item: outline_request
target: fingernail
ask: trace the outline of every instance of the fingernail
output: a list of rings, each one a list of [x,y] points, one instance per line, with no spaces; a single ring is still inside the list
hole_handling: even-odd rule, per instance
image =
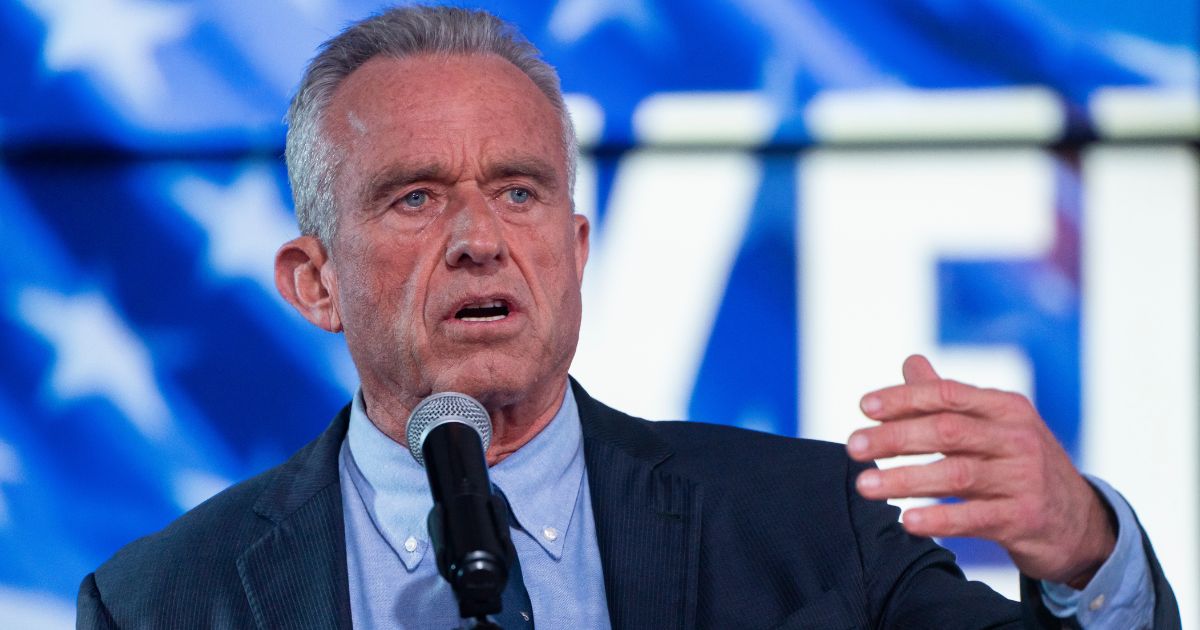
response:
[[[860,403],[861,410],[868,415],[876,413],[882,409],[882,402],[878,397],[871,395],[863,397]]]
[[[854,453],[865,453],[869,446],[869,441],[867,437],[861,433],[857,433],[852,435],[847,444],[850,451]]]
[[[903,522],[909,525],[918,525],[923,521],[923,516],[920,512],[908,511],[903,514]]]
[[[878,473],[874,471],[865,471],[858,476],[858,485],[860,489],[874,489],[880,487],[880,481]]]

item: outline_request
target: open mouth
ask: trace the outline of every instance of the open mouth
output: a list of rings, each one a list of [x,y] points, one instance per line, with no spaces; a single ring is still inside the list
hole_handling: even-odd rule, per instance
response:
[[[469,322],[484,322],[497,321],[503,319],[509,315],[509,306],[504,300],[488,300],[490,301],[468,304],[459,309],[455,314],[456,319]]]

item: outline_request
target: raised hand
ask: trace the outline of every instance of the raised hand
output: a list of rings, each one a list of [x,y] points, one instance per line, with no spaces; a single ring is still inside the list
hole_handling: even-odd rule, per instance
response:
[[[864,414],[882,424],[854,432],[846,445],[851,458],[862,462],[899,455],[942,453],[945,458],[928,464],[862,472],[857,481],[857,489],[866,498],[879,499],[914,497],[959,497],[962,501],[906,510],[903,525],[911,534],[941,537],[976,537],[994,540],[1006,549],[1018,568],[1028,576],[1083,588],[1112,552],[1116,532],[1105,504],[1078,471],[1029,400],[1019,394],[975,387],[939,377],[925,357],[914,354],[903,363],[905,383],[866,394],[860,402]]]

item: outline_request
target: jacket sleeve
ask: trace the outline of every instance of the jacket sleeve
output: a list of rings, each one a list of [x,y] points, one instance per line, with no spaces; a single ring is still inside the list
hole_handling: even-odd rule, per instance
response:
[[[77,599],[77,613],[76,626],[77,630],[94,629],[116,629],[117,626],[111,617],[101,598],[100,593],[93,574],[88,574],[81,583]]]
[[[853,530],[857,541],[865,584],[867,605],[873,628],[937,628],[942,629],[1021,628],[1021,607],[980,582],[968,581],[956,563],[953,553],[939,546],[931,539],[908,534],[899,523],[899,509],[884,502],[865,499],[855,489],[855,479],[866,466],[848,460],[846,490]]]

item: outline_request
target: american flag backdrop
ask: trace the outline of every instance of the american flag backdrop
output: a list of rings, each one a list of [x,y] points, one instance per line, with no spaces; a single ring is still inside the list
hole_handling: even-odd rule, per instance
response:
[[[559,70],[583,147],[576,204],[593,222],[593,252],[584,286],[584,328],[573,372],[598,398],[640,416],[714,421],[784,434],[842,440],[858,425],[857,395],[898,380],[902,357],[924,351],[951,377],[1027,392],[1083,469],[1103,475],[1128,496],[1149,530],[1180,600],[1186,626],[1200,623],[1200,157],[1200,8],[1195,0],[976,0],[513,1],[476,3],[517,24]],[[274,290],[272,259],[277,246],[297,234],[284,167],[282,115],[302,69],[319,43],[382,5],[376,2],[320,0],[6,0],[0,4],[0,554],[0,627],[67,627],[73,623],[73,598],[81,578],[127,542],[158,529],[222,488],[278,463],[317,434],[357,388],[357,375],[340,338],[317,330],[291,311]],[[969,572],[1012,594],[1015,582],[1001,550],[976,541],[948,540]]]

